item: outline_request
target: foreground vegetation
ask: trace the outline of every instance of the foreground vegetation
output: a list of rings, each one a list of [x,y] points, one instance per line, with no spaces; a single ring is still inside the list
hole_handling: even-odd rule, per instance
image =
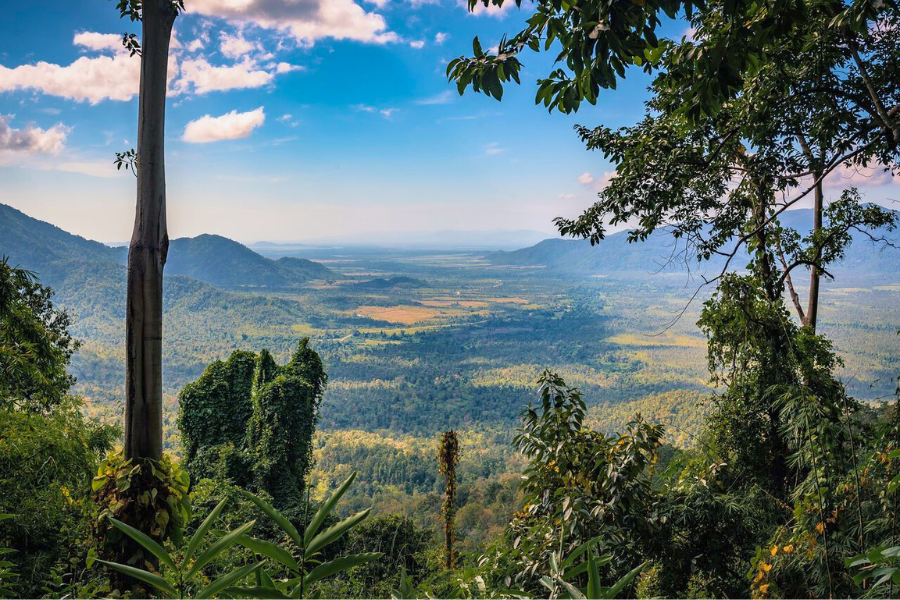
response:
[[[357,434],[334,432],[315,442],[313,427],[296,427],[299,422],[315,423],[325,377],[318,356],[302,341],[292,360],[280,368],[267,353],[236,352],[228,361],[215,363],[183,392],[178,422],[186,441],[186,471],[175,462],[134,463],[112,452],[118,432],[83,417],[69,378],[40,379],[37,360],[63,373],[72,343],[66,332],[67,317],[28,274],[2,265],[4,331],[10,332],[3,361],[7,385],[0,459],[4,473],[17,473],[0,497],[0,512],[13,515],[0,524],[6,555],[1,580],[9,595],[29,597],[136,595],[188,596],[477,597],[515,595],[572,597],[657,596],[856,596],[893,593],[900,431],[896,403],[862,405],[847,396],[832,373],[837,364],[828,341],[794,325],[784,312],[755,300],[745,278],[731,277],[707,303],[701,323],[711,340],[710,363],[727,390],[713,398],[695,441],[669,442],[665,428],[635,416],[620,433],[607,434],[588,427],[591,415],[579,391],[552,372],[541,374],[538,401],[525,408],[508,454],[497,458],[522,469],[525,481],[490,477],[481,437],[460,437],[460,465],[439,472],[436,437],[413,448],[396,442],[386,454]],[[363,500],[403,485],[417,498],[414,520],[400,514],[372,517]],[[775,325],[790,348],[790,362],[763,360],[762,331]],[[364,472],[382,468],[377,489],[341,469],[356,462]],[[459,500],[441,508],[441,496],[448,484],[460,481]],[[319,461],[318,476],[304,466],[303,455]],[[443,538],[460,541],[449,561]],[[483,524],[489,525],[480,539],[466,538]],[[434,526],[444,515],[446,535]]]

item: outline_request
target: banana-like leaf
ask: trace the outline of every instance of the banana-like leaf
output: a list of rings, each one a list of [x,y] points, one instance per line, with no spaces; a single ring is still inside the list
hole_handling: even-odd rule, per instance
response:
[[[599,568],[595,561],[593,551],[589,551],[587,558],[588,583],[586,592],[586,597],[590,599],[596,599],[607,598],[607,596],[603,594],[603,590],[601,588]]]
[[[304,531],[303,546],[306,547],[311,543],[314,536],[326,518],[332,511],[337,502],[347,490],[352,483],[358,472],[353,472],[345,481],[320,507]]]
[[[599,541],[602,539],[598,536],[584,543],[570,553],[566,558],[561,561],[560,568],[565,569],[575,563],[576,560],[585,552],[589,550],[599,543]],[[597,563],[601,565],[607,562],[611,559],[611,555],[604,555]]]
[[[260,569],[257,573],[257,577],[258,587],[277,588],[277,587],[271,578],[268,574],[265,569]]]
[[[292,555],[286,550],[274,543],[244,535],[236,538],[236,543],[249,549],[256,553],[272,559],[287,567],[295,572],[299,570],[299,565]]]
[[[277,524],[300,548],[304,547],[303,539],[294,525],[266,501],[244,490],[240,490],[245,497],[253,502]]]
[[[203,567],[220,553],[235,543],[236,539],[253,527],[256,521],[250,521],[225,535],[214,543],[199,556],[184,577],[185,580],[189,580],[200,571]]]
[[[193,556],[208,531],[223,509],[227,499],[223,499],[210,513],[198,528],[189,542],[184,555],[184,563],[187,564]]]
[[[366,509],[339,522],[323,532],[315,536],[306,547],[306,554],[307,558],[313,555],[319,550],[323,548],[339,538],[345,533],[368,517],[370,509]]]
[[[405,566],[404,565],[401,569],[400,585],[399,590],[393,590],[391,593],[392,600],[414,600],[415,594],[411,579],[407,574]]]
[[[383,553],[365,553],[340,557],[328,562],[320,564],[309,573],[304,579],[304,585],[308,586],[324,578],[349,569],[355,566],[373,561],[382,557]]]
[[[635,568],[628,573],[607,590],[605,598],[612,599],[616,598],[623,591],[626,586],[630,584],[641,571],[646,567],[647,563],[645,562]]]
[[[252,565],[247,565],[232,572],[216,580],[209,585],[198,592],[194,597],[198,599],[204,599],[211,598],[218,593],[240,581],[257,570],[261,568],[264,562],[260,562]]]
[[[152,585],[169,596],[173,598],[178,595],[176,589],[162,577],[153,573],[127,565],[106,561],[98,558],[96,561],[122,573],[146,583]]]
[[[163,547],[154,540],[142,532],[114,518],[109,517],[109,521],[118,529],[130,537],[155,556],[165,565],[174,571],[177,570],[175,563]]]

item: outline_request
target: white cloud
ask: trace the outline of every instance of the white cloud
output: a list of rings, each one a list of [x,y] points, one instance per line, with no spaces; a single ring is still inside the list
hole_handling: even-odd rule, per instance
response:
[[[445,90],[435,95],[416,101],[416,104],[423,105],[436,105],[447,104],[453,101],[454,93],[450,90]]]
[[[112,34],[106,34],[86,31],[75,34],[73,41],[74,44],[95,51],[102,51],[107,50],[118,51],[123,48],[122,39],[122,35]]]
[[[39,154],[57,155],[63,150],[69,129],[62,124],[58,124],[48,129],[43,129],[29,124],[19,129],[13,128],[8,124],[12,117],[0,115],[0,160],[7,159],[12,159]]]
[[[389,0],[366,0],[366,2],[367,2],[374,5],[378,8],[383,8],[387,5]]]
[[[294,65],[289,63],[283,62],[279,62],[276,66],[276,72],[280,74],[292,72],[305,70],[305,68],[299,65]]]
[[[191,90],[197,94],[204,94],[213,91],[262,87],[272,81],[275,75],[259,68],[255,62],[247,58],[236,64],[225,66],[216,66],[211,64],[204,58],[184,60],[181,66],[181,78],[175,83],[175,92],[185,92]]]
[[[187,45],[187,50],[191,52],[196,52],[204,48],[205,43],[203,39],[197,38]]]
[[[468,11],[468,4],[467,0],[458,0],[458,5],[461,6],[472,15],[477,16],[488,16],[498,18],[503,18],[515,5],[514,1],[507,0],[501,7],[493,4],[486,6],[479,0],[478,2],[472,11]]]
[[[352,0],[192,0],[190,10],[195,13],[223,18],[242,24],[251,23],[260,27],[271,29],[290,35],[301,45],[311,45],[323,38],[346,39],[374,43],[398,42],[398,36],[393,32],[389,31],[385,19],[379,14],[367,11]]]
[[[506,150],[503,148],[501,148],[497,142],[490,142],[485,148],[485,154],[490,155],[495,155],[503,152]]]
[[[374,114],[377,113],[390,120],[393,114],[400,109],[392,108],[378,109],[372,106],[363,104],[357,104],[350,107],[354,110],[361,112],[365,112]]]
[[[417,41],[413,41],[409,42],[409,44],[412,48],[419,49],[423,48],[425,46],[425,42],[421,40],[415,40]]]
[[[851,187],[875,187],[893,184],[900,184],[900,169],[894,166],[893,170],[898,170],[896,176],[890,168],[886,169],[881,166],[871,168],[855,167],[848,167],[842,164],[826,176],[823,186],[828,189],[841,189]]]
[[[560,193],[562,194],[558,194],[558,198],[561,199],[572,199],[576,198],[576,195],[572,193]]]
[[[253,130],[261,126],[265,122],[264,106],[251,111],[239,113],[235,110],[218,117],[213,117],[208,114],[187,124],[183,136],[183,140],[190,143],[205,143],[222,140],[229,140],[245,138],[249,136]]]
[[[435,35],[434,39],[434,43],[439,45],[444,43],[449,37],[449,34],[444,32],[439,32]]]
[[[283,122],[287,122],[291,120],[293,116],[292,114],[288,113],[287,113],[277,118],[277,120]]]
[[[233,35],[223,32],[220,37],[221,44],[220,50],[223,55],[228,58],[238,58],[246,55],[252,52],[261,50],[261,45],[257,42],[252,42],[245,39],[242,32]]]
[[[581,175],[577,179],[580,184],[584,185],[588,185],[594,182],[594,177],[590,172],[586,172]]]
[[[11,69],[0,65],[0,92],[29,89],[37,90],[47,95],[57,96],[81,102],[85,101],[96,104],[105,99],[127,101],[137,95],[139,89],[140,61],[139,57],[120,52],[113,56],[81,57],[69,65],[63,66],[42,61],[35,64],[23,65]]]

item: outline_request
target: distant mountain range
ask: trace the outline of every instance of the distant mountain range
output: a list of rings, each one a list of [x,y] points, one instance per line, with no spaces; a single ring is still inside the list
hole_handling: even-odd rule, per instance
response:
[[[216,235],[202,235],[194,238],[179,238],[171,241],[165,271],[167,275],[184,275],[216,286],[227,287],[245,286],[282,288],[300,285],[312,280],[331,280],[337,275],[321,264],[301,258],[283,258],[275,260],[264,257],[235,241]],[[127,247],[112,247],[74,235],[48,223],[37,220],[9,206],[0,204],[0,256],[9,256],[12,263],[37,273],[45,283],[52,285],[69,275],[77,265],[94,264],[99,271],[123,269],[127,255]]]
[[[629,243],[625,231],[610,235],[593,248],[587,240],[559,239],[547,239],[529,247],[513,251],[488,252],[486,259],[493,264],[520,267],[539,267],[562,273],[583,275],[632,274],[636,277],[650,273],[684,271],[686,267],[683,253],[684,243],[663,232],[654,233],[646,241]],[[900,249],[874,243],[861,233],[854,233],[853,241],[844,258],[833,270],[864,277],[874,274],[885,275],[900,275]],[[783,225],[794,228],[803,233],[809,230],[812,222],[812,211],[807,209],[786,212],[781,220]],[[687,264],[693,272],[714,273],[722,269],[726,259],[718,257],[700,264],[693,258],[688,259]],[[743,250],[730,262],[729,269],[742,269],[747,263],[747,254]],[[897,231],[885,235],[900,247],[900,236]]]
[[[250,246],[267,256],[281,251],[287,254],[324,245],[335,247],[374,247],[409,250],[450,250],[454,251],[477,250],[510,250],[537,243],[551,235],[546,232],[531,230],[443,230],[427,232],[417,231],[393,232],[372,232],[353,235],[351,240],[346,237],[327,237],[312,241],[316,246],[306,246],[302,244],[275,244],[268,242],[259,242]]]

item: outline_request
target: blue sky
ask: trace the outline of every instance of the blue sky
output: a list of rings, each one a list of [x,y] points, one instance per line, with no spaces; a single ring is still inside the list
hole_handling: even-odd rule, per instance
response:
[[[641,117],[648,79],[635,70],[618,90],[604,93],[597,107],[586,106],[573,116],[550,114],[533,104],[536,78],[547,74],[552,56],[526,55],[522,87],[509,87],[502,103],[471,92],[460,98],[444,74],[447,60],[469,52],[474,34],[488,47],[520,27],[527,14],[514,9],[468,13],[462,0],[186,0],[187,13],[176,20],[167,121],[167,163],[170,236],[177,237],[212,232],[249,242],[351,238],[369,232],[518,229],[553,231],[552,217],[574,215],[590,203],[612,168],[599,154],[587,152],[572,130],[574,124],[626,126]],[[92,239],[113,241],[129,239],[134,207],[134,178],[111,165],[115,153],[135,145],[138,59],[122,54],[119,38],[124,31],[140,33],[137,25],[119,19],[112,0],[22,2],[4,8],[0,37],[0,201]],[[687,28],[683,22],[668,23],[666,34],[680,38]]]

